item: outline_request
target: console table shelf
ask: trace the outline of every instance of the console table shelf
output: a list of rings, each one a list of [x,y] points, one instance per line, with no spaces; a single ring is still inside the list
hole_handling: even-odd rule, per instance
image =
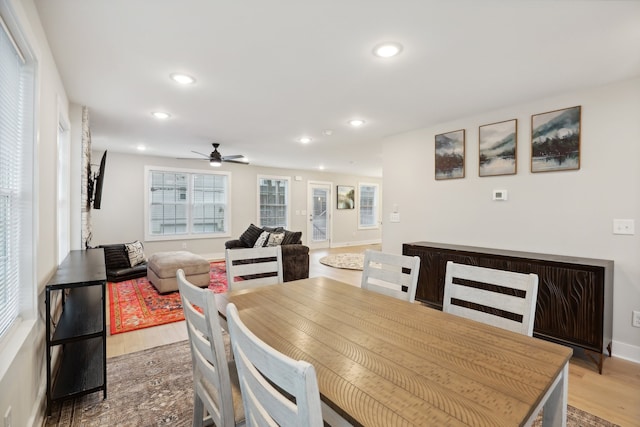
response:
[[[46,317],[47,406],[47,413],[50,414],[51,404],[55,401],[74,397],[102,390],[106,399],[106,323],[105,302],[106,276],[103,249],[90,249],[78,251],[71,251],[48,283],[45,291]],[[57,292],[61,294],[62,310],[56,322],[52,317],[52,295]],[[59,348],[59,363],[54,366],[53,356],[55,348]]]
[[[601,374],[605,349],[611,355],[613,305],[613,279],[614,261],[608,260],[574,257],[425,242],[403,243],[403,254],[420,257],[421,261],[416,296],[416,300],[441,311],[444,293],[444,281],[447,261],[523,273],[534,273],[538,275],[539,283],[533,336],[561,344],[584,349],[597,365]]]

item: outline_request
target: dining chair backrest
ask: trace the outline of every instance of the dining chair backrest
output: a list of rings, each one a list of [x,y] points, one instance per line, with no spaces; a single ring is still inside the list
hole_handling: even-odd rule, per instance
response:
[[[237,379],[237,374],[234,361],[228,361],[221,328],[218,320],[219,316],[214,293],[206,288],[202,289],[194,285],[187,280],[183,270],[179,269],[176,274],[178,286],[184,312],[192,358],[192,365],[194,385],[194,401],[193,426],[199,426],[207,424],[211,421],[217,426],[230,426],[241,425],[244,421],[244,413],[239,385]],[[205,409],[207,414],[205,418]]]
[[[535,318],[538,284],[538,276],[532,273],[527,274],[455,263],[448,260],[446,267],[443,307],[443,311],[523,334],[532,336]]]
[[[228,290],[235,290],[251,288],[266,285],[281,283],[283,282],[282,252],[280,246],[272,246],[274,247],[226,249],[226,267]]]
[[[366,250],[364,254],[364,261],[361,285],[362,289],[367,289],[403,300],[411,302],[415,302],[415,297],[419,272],[420,258],[416,256],[409,256],[386,253],[372,250]]]
[[[257,426],[276,425],[284,427],[295,426],[323,427],[321,403],[315,368],[307,361],[295,360],[281,353],[258,338],[240,319],[237,308],[233,303],[229,303],[226,310],[232,346],[238,370],[239,379],[246,416],[247,426]]]

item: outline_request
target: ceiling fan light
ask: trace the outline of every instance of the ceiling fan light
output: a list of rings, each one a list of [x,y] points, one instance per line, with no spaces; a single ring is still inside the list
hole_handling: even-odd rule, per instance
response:
[[[213,167],[220,167],[222,163],[220,160],[217,160],[215,159],[210,161],[210,165]]]

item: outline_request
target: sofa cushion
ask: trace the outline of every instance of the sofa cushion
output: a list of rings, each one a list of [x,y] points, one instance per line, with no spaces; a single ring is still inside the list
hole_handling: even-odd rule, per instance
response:
[[[268,241],[270,233],[266,231],[263,231],[255,242],[253,247],[257,248],[267,246]]]
[[[302,233],[301,231],[294,232],[286,230],[284,230],[284,236],[283,240],[281,244],[283,245],[294,244],[299,244],[301,243],[301,239]]]
[[[128,255],[124,244],[113,244],[109,245],[104,245],[100,246],[104,249],[105,261],[106,269],[122,269],[131,267]]]
[[[258,227],[253,224],[249,224],[251,225],[245,231],[239,238],[239,239],[245,246],[249,248],[254,247],[256,241],[260,236],[263,231],[262,229]]]
[[[134,267],[146,261],[143,249],[143,245],[140,241],[136,241],[131,243],[126,243],[125,245],[129,260],[130,266]]]
[[[277,233],[275,232],[271,232],[268,238],[267,245],[265,245],[270,247],[274,246],[278,246],[281,245],[284,238],[285,234],[284,232]]]

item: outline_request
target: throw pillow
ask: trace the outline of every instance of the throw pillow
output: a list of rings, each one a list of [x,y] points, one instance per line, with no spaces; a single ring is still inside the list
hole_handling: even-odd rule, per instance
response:
[[[280,233],[271,233],[269,236],[268,241],[266,246],[272,247],[273,246],[277,246],[281,245],[284,238],[285,234],[284,232]]]
[[[125,244],[129,259],[131,267],[133,267],[146,261],[144,254],[142,242],[138,241],[133,242]]]
[[[253,224],[249,224],[251,225],[245,231],[239,238],[239,239],[245,246],[249,248],[254,247],[255,243],[260,236],[263,231],[262,229],[258,227]]]
[[[293,244],[297,244],[301,243],[301,240],[302,232],[298,231],[299,232],[293,232],[286,230],[285,229],[285,233],[284,238],[281,244],[284,245]]]
[[[265,231],[260,234],[253,247],[256,248],[262,247],[266,246],[267,243],[269,238],[270,233],[266,231]]]

